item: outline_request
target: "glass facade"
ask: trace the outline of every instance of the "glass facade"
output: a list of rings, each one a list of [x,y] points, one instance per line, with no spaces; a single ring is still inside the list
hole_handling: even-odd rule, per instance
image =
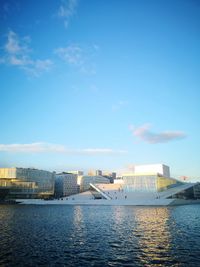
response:
[[[26,168],[0,168],[0,188],[8,188],[9,190],[9,196],[13,198],[37,198],[46,197],[50,196],[54,194],[54,186],[55,180],[54,175],[55,174],[50,172],[41,170]]]
[[[123,188],[125,191],[130,192],[156,192],[156,176],[154,175],[142,175],[144,176],[138,175],[135,175],[131,176],[123,176],[124,183]]]
[[[158,176],[157,179],[156,184],[157,182],[157,191],[160,192],[168,189],[179,185],[182,184],[182,183],[172,178],[167,178]]]
[[[160,192],[166,190],[170,188],[181,184],[182,183],[172,178],[167,178],[156,174],[154,175],[128,175],[123,176],[124,186],[123,184],[123,189],[128,192]]]

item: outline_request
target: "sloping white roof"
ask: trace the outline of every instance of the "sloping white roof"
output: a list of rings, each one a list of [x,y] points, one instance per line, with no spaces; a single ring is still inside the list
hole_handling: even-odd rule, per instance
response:
[[[171,188],[159,193],[160,198],[167,198],[172,196],[176,194],[181,192],[182,191],[190,188],[194,186],[196,184],[194,183],[187,183]]]

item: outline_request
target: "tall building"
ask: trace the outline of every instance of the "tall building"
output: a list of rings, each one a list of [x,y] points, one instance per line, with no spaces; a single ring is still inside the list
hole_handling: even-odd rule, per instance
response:
[[[78,192],[77,178],[77,174],[75,174],[63,172],[64,173],[56,174],[55,189],[55,196],[58,197],[63,197],[73,195],[73,194],[77,194]]]
[[[26,198],[48,198],[54,195],[55,173],[50,172],[48,171],[29,168],[0,168],[0,189],[4,190],[9,189],[8,197],[13,199]]]

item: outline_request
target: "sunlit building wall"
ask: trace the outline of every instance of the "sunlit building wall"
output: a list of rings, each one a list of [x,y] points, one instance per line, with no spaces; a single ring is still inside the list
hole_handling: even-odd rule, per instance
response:
[[[161,174],[161,175],[166,177],[170,177],[170,170],[169,166],[162,164],[150,164],[146,165],[135,165],[133,168],[133,172],[136,174],[142,174],[157,173]]]
[[[0,168],[0,188],[5,188],[9,189],[9,197],[12,198],[48,198],[48,197],[53,195],[54,193],[55,173],[53,173],[48,171],[40,170],[29,168]]]

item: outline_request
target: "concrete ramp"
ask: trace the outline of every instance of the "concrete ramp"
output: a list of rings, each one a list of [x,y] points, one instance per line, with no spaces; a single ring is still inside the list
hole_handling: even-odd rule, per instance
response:
[[[99,190],[98,186],[91,183],[90,182],[90,186],[95,190],[100,193],[103,198],[109,200],[113,199],[112,198],[100,189]]]
[[[192,183],[188,183],[186,184],[180,185],[169,189],[162,192],[159,192],[159,197],[162,198],[168,198],[176,194],[181,192],[182,191],[190,188],[194,186],[196,184]]]

